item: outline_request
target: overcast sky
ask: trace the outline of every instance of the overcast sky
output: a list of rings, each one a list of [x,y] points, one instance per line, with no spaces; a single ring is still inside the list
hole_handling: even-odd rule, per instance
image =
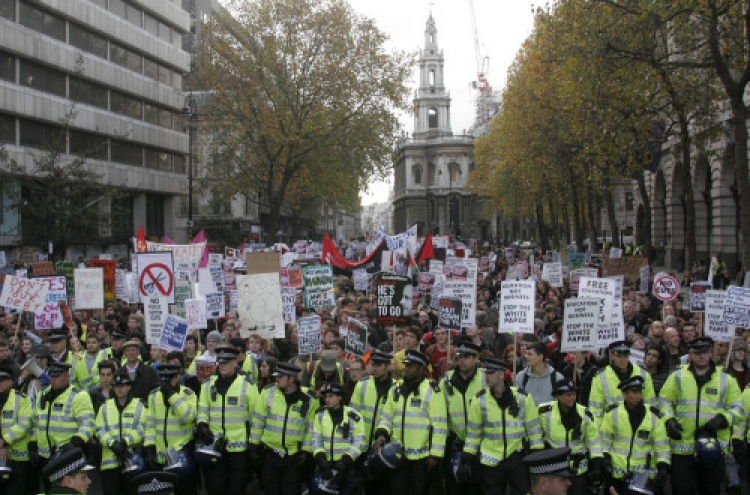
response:
[[[390,47],[410,51],[423,48],[425,27],[431,7],[438,32],[439,48],[444,51],[446,84],[451,95],[451,126],[454,134],[460,134],[473,124],[475,91],[471,89],[470,83],[476,80],[477,66],[469,4],[468,0],[371,0],[348,0],[356,12],[374,18],[379,28],[390,37]],[[533,23],[532,6],[534,2],[527,0],[474,0],[474,6],[481,56],[489,56],[489,80],[493,89],[503,90],[508,68],[513,62],[521,45],[531,32]],[[390,184],[377,183],[370,186],[370,193],[363,197],[364,204],[384,201],[390,189]],[[405,131],[413,133],[413,116],[406,115],[401,119]],[[416,69],[411,81],[412,88],[416,90],[418,82]]]

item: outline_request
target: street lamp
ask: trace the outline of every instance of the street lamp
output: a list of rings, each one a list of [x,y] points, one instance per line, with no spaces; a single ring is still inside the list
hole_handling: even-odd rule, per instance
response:
[[[193,135],[195,128],[195,122],[198,118],[195,98],[191,91],[186,98],[183,110],[183,115],[189,119],[188,129],[189,139],[188,166],[188,211],[187,232],[188,244],[193,240],[193,229],[194,225],[193,214],[193,181],[194,177],[193,160]]]

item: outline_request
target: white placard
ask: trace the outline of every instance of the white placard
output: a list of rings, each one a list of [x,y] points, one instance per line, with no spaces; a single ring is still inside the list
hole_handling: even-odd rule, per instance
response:
[[[172,258],[172,252],[166,251],[162,252],[138,253],[138,285],[141,302],[145,302],[149,297],[166,297],[169,304],[174,304],[174,299],[175,273]]]
[[[34,279],[37,280],[47,280],[49,291],[43,311],[40,313],[34,313],[34,327],[38,330],[59,328],[65,323],[61,312],[59,302],[68,302],[66,279],[64,275],[56,275]]]
[[[185,311],[189,329],[207,329],[206,299],[201,298],[197,299],[189,299],[185,300]]]
[[[296,289],[292,287],[281,287],[282,299],[282,303],[284,315],[284,323],[293,323],[297,320],[296,315]]]
[[[645,351],[631,348],[629,357],[629,361],[633,364],[641,367],[645,367]]]
[[[442,294],[441,298],[457,298],[461,300],[462,304],[462,311],[461,324],[462,328],[471,328],[475,325],[476,319],[476,302],[477,282],[476,278],[464,281],[452,280],[447,280],[443,283]]]
[[[599,314],[597,347],[605,347],[610,343],[615,341],[624,339],[624,335],[619,335],[612,331],[610,324],[613,302],[615,296],[616,284],[613,279],[599,278],[581,277],[579,284],[579,297],[591,297],[599,299],[601,303]]]
[[[160,344],[161,333],[168,311],[168,299],[165,297],[149,297],[144,303],[144,309],[146,340],[148,344]]]
[[[534,309],[535,285],[535,281],[503,281],[501,285],[500,302],[500,310],[498,332],[503,333],[510,333],[514,332],[527,333],[534,333]]]
[[[623,295],[624,275],[609,276],[607,278],[615,281],[615,295],[613,299],[612,310],[610,321],[610,331],[614,334],[621,335],[624,340],[626,333],[624,322],[623,305],[622,301]]]
[[[561,342],[561,351],[565,352],[580,351],[586,351],[593,352],[597,350],[598,326],[600,300],[595,298],[570,298],[565,301],[563,328]]]
[[[726,298],[724,304],[723,319],[726,324],[731,327],[750,328],[750,289],[736,286],[730,286],[726,291]]]
[[[639,288],[639,294],[648,294],[649,281],[650,273],[650,267],[651,266],[647,265],[639,268],[640,281]]]
[[[104,309],[104,291],[103,272],[102,268],[85,268],[74,270],[75,301],[75,309]]]
[[[205,295],[206,307],[206,318],[214,320],[226,317],[225,316],[225,307],[224,294],[221,292],[213,292]]]
[[[705,293],[705,313],[704,336],[711,337],[714,341],[727,342],[732,342],[735,332],[734,327],[727,325],[724,319],[724,309],[726,297],[726,291],[720,290],[707,290]]]
[[[561,263],[557,262],[552,263],[545,263],[543,269],[542,279],[549,281],[551,287],[556,288],[563,288],[563,276],[562,267]],[[546,271],[546,277],[544,276]]]
[[[285,331],[283,315],[283,308],[281,298],[281,286],[278,272],[257,274],[237,275],[238,298],[238,310],[241,323],[240,332],[243,338],[247,338],[251,334],[259,334],[263,339],[285,338]]]
[[[298,319],[297,321],[298,343],[298,354],[301,355],[317,353],[321,350],[321,327],[320,318],[317,316],[311,316]]]

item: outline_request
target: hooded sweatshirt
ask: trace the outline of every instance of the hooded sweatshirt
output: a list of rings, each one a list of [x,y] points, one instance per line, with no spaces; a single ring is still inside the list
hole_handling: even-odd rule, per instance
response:
[[[552,391],[554,382],[564,379],[564,376],[558,372],[547,362],[544,371],[541,376],[535,375],[528,366],[517,374],[515,382],[516,387],[523,390],[533,398],[537,406],[543,403],[549,402],[553,400]],[[528,379],[524,378],[528,375]]]

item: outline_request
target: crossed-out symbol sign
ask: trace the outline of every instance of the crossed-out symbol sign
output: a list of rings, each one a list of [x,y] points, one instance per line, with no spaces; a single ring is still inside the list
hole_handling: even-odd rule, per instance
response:
[[[670,276],[663,276],[658,278],[654,282],[654,289],[653,287],[654,294],[657,298],[663,301],[670,301],[676,297],[679,289],[679,285],[676,279]]]
[[[143,296],[151,296],[155,295],[162,296],[169,296],[172,292],[174,284],[174,276],[171,269],[166,265],[162,263],[153,263],[145,267],[142,272],[140,279],[140,290]]]

